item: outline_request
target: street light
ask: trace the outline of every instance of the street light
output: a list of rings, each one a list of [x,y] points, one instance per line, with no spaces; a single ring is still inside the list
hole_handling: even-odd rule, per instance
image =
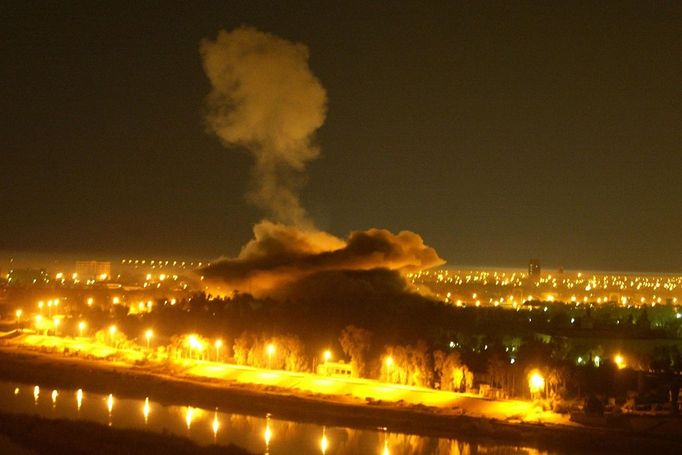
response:
[[[145,336],[147,344],[147,350],[151,349],[150,348],[150,339],[151,339],[153,335],[153,331],[150,329],[149,329],[145,331]]]
[[[219,361],[220,353],[220,349],[222,345],[222,340],[219,339],[215,341],[216,357],[216,361]]]
[[[78,326],[79,330],[79,333],[80,337],[83,337],[83,330],[85,329],[86,325],[87,324],[83,321],[80,321]]]
[[[623,356],[619,354],[618,354],[614,357],[614,361],[618,369],[622,369],[626,367],[626,365],[625,360]]]
[[[275,351],[275,347],[274,344],[270,343],[267,347],[268,361],[268,368],[271,369],[271,361],[272,355]]]
[[[192,358],[192,349],[196,347],[197,343],[197,340],[195,336],[194,335],[190,335],[188,339],[190,349],[189,352],[189,356],[191,360]]]
[[[21,309],[17,309],[15,313],[16,317],[17,327],[18,329],[21,321],[22,312],[23,313]]]
[[[110,343],[114,344],[114,336],[117,330],[117,328],[115,325],[111,325],[109,328],[110,339]]]
[[[385,361],[387,369],[387,380],[391,381],[390,380],[390,370],[394,362],[392,356],[388,356]]]
[[[55,330],[55,335],[57,335],[57,332],[60,324],[60,320],[58,318],[54,318],[53,321],[54,326]]]
[[[541,375],[539,371],[535,370],[529,375],[529,388],[532,395],[540,394],[544,391],[545,383],[545,378]]]
[[[332,355],[331,351],[329,350],[325,350],[323,356],[325,363],[326,363],[331,359]]]

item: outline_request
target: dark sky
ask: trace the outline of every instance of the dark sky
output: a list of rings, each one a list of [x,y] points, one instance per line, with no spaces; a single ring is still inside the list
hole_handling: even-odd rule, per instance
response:
[[[373,226],[417,231],[453,265],[524,266],[532,256],[554,267],[681,272],[682,258],[682,3],[671,1],[520,2],[495,7],[478,2],[348,2],[310,2],[311,6],[227,1],[206,2],[27,2],[6,0],[0,7],[0,249],[102,254],[211,257],[235,253],[250,236],[250,226],[264,215],[245,201],[251,159],[247,153],[224,149],[216,138],[206,133],[202,115],[209,84],[202,70],[198,41],[244,24],[308,45],[312,69],[329,93],[329,112],[318,138],[323,156],[309,166],[303,201],[320,227],[338,235]]]

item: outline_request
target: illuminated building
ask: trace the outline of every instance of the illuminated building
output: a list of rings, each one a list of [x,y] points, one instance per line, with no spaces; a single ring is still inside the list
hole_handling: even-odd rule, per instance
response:
[[[320,375],[326,376],[347,377],[351,377],[355,376],[351,364],[340,362],[335,362],[327,361],[322,363],[317,366],[317,374]]]
[[[105,280],[111,276],[111,262],[105,261],[76,261],[76,274],[82,280],[94,279],[101,280]]]
[[[541,273],[541,264],[539,259],[530,259],[528,267],[528,272],[529,276],[534,277],[540,277]]]

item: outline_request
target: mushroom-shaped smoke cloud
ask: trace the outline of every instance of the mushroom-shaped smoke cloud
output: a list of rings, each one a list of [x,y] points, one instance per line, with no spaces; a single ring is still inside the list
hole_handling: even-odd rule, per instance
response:
[[[408,287],[400,273],[442,264],[443,260],[415,233],[404,231],[396,235],[381,229],[354,232],[345,240],[317,230],[300,203],[299,192],[306,164],[320,154],[314,142],[314,134],[325,120],[327,93],[308,66],[308,47],[247,27],[241,27],[229,32],[221,30],[215,40],[202,40],[200,48],[204,68],[212,87],[207,99],[206,119],[209,131],[217,135],[227,147],[239,147],[247,150],[254,156],[253,188],[249,195],[251,201],[265,210],[273,221],[263,221],[254,227],[254,239],[244,246],[237,258],[219,260],[202,271],[213,294],[225,295],[237,290],[258,296],[285,295],[300,295],[313,282],[330,282],[348,279],[375,287],[385,277],[392,289]]]

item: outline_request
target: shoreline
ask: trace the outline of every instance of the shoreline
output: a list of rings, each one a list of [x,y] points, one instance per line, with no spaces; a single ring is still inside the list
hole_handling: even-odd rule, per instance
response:
[[[614,451],[630,453],[652,450],[663,452],[676,451],[682,452],[682,442],[673,439],[675,434],[664,430],[652,432],[639,432],[629,429],[523,423],[511,423],[493,419],[452,414],[435,408],[384,403],[368,404],[336,400],[332,397],[296,394],[286,390],[277,390],[271,387],[252,387],[215,380],[171,376],[154,372],[153,367],[149,368],[72,358],[32,351],[13,346],[0,346],[0,379],[58,388],[75,389],[80,388],[104,394],[113,393],[124,397],[142,399],[148,396],[165,405],[194,406],[209,409],[218,407],[223,411],[262,417],[269,412],[273,418],[322,425],[367,429],[388,428],[388,431],[423,436],[466,440],[473,443],[487,443],[531,447],[543,450],[575,450],[594,452]]]

